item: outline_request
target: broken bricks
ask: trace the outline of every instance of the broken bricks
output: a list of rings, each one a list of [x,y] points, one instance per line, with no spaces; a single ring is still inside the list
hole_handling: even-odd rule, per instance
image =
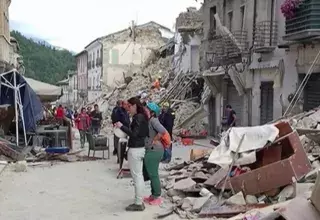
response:
[[[174,184],[174,189],[177,190],[185,190],[190,188],[196,185],[196,184],[197,183],[190,178],[186,178],[188,179],[184,179],[179,181]]]
[[[253,209],[262,208],[280,202],[289,200],[298,197],[306,199],[310,197],[313,184],[317,175],[317,168],[313,172],[310,162],[319,161],[319,155],[307,156],[300,141],[298,134],[293,130],[288,123],[279,123],[277,125],[280,131],[278,139],[267,147],[257,152],[257,161],[253,164],[245,165],[250,168],[243,173],[239,173],[230,177],[221,201],[217,199],[225,179],[227,175],[230,175],[226,169],[222,169],[215,165],[207,163],[207,155],[192,162],[185,162],[170,168],[171,172],[166,181],[171,188],[166,193],[176,205],[176,213],[181,214],[181,217],[186,217],[188,214],[200,212],[198,217],[230,217],[247,211]],[[306,183],[300,182],[307,180],[311,183]],[[276,157],[272,156],[276,153]],[[273,149],[278,148],[282,150]]]

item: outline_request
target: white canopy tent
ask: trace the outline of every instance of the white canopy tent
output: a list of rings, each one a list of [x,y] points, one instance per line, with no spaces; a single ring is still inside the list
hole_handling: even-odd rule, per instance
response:
[[[54,101],[58,99],[62,94],[62,90],[60,87],[46,83],[30,78],[26,77],[24,77],[27,82],[30,86],[40,98],[40,100],[45,101]]]
[[[16,145],[19,146],[19,128],[18,130],[19,122],[19,116],[20,118],[22,123],[24,140],[24,145],[27,146],[27,140],[25,126],[24,114],[23,110],[22,99],[20,92],[20,88],[24,87],[26,83],[18,84],[16,77],[16,74],[19,74],[16,69],[14,69],[7,72],[0,74],[1,79],[0,82],[0,86],[4,86],[9,89],[12,89],[14,93],[14,104],[15,114],[16,120],[15,118],[16,134]],[[11,82],[6,79],[6,75],[13,73],[13,78],[12,82]]]

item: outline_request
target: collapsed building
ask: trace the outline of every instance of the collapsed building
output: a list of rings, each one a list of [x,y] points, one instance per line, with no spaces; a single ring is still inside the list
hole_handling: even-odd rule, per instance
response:
[[[201,42],[201,14],[195,8],[190,8],[185,12],[181,13],[177,19],[177,32],[174,37],[155,47],[148,48],[147,57],[144,58],[140,65],[126,65],[117,75],[110,84],[111,77],[108,75],[106,90],[102,97],[95,101],[101,106],[101,110],[105,112],[104,131],[111,132],[111,124],[110,117],[112,110],[115,105],[117,100],[124,100],[137,95],[142,92],[146,92],[152,100],[158,103],[168,101],[176,112],[176,119],[175,124],[177,129],[184,129],[191,130],[195,134],[207,129],[207,122],[203,120],[205,113],[203,106],[201,102],[204,89],[204,81],[199,73],[199,62],[190,63],[190,55],[195,62],[199,56],[199,46]],[[158,43],[160,42],[158,38],[161,37],[161,33],[149,27],[142,26],[137,26],[134,31],[120,32],[101,40],[106,48],[112,49],[112,45],[118,45],[127,41],[129,35],[132,42],[126,45],[129,49],[131,45],[143,45],[146,40],[151,36]],[[161,90],[152,89],[152,83],[159,75],[161,78]],[[194,121],[189,119],[194,119],[194,113],[201,115],[200,120]],[[110,68],[115,69],[112,64],[108,64],[110,67],[103,67],[107,69]],[[110,59],[108,56],[102,59]],[[197,22],[193,22],[196,17]],[[134,38],[131,37],[134,33]]]

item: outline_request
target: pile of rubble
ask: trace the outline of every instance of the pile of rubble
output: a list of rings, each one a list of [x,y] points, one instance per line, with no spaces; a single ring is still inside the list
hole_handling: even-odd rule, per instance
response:
[[[290,118],[288,120],[292,127],[294,127],[300,136],[300,139],[307,153],[310,154],[314,155],[318,157],[320,156],[320,108],[318,108],[307,112],[306,112],[293,116]]]
[[[221,167],[211,162],[212,151],[198,152],[200,156],[193,156],[192,161],[186,162],[167,168],[168,175],[162,182],[164,196],[171,201],[172,205],[157,217],[160,218],[175,213],[186,219],[198,218],[219,217],[225,219],[241,220],[250,219],[266,219],[270,220],[281,219],[293,220],[298,219],[320,219],[320,213],[310,212],[308,218],[300,216],[301,212],[307,212],[315,206],[320,207],[319,195],[312,197],[312,189],[314,194],[320,193],[320,178],[316,184],[316,179],[320,170],[320,151],[310,150],[310,144],[313,149],[319,149],[320,142],[312,138],[308,138],[309,133],[300,134],[307,129],[297,127],[294,131],[287,121],[275,124],[279,131],[275,140],[267,144],[261,149],[255,151],[256,161],[245,166],[236,165],[236,161],[240,158],[240,153],[233,152],[234,158],[229,167]],[[306,113],[302,116],[288,119],[293,125],[304,124],[308,129],[317,127],[320,123],[319,110],[312,113]],[[295,210],[296,204],[303,204],[303,210],[296,214],[301,218],[290,217]],[[279,207],[285,207],[287,211],[282,211]],[[315,205],[309,202],[310,196]],[[284,218],[276,218],[280,216]]]
[[[106,134],[112,132],[111,121],[111,116],[112,110],[116,104],[117,100],[125,100],[138,95],[143,92],[148,94],[150,99],[155,102],[158,103],[165,101],[171,101],[173,108],[176,112],[176,117],[175,124],[179,125],[197,109],[201,106],[198,102],[186,101],[185,98],[186,93],[192,82],[196,79],[196,75],[173,75],[174,67],[173,63],[174,55],[170,55],[162,57],[160,52],[154,51],[153,52],[148,60],[148,65],[144,66],[135,73],[134,72],[127,82],[118,83],[118,86],[110,91],[97,101],[97,103],[104,103],[101,108],[104,113],[104,118],[106,119],[103,123],[103,130]],[[200,120],[184,129],[192,129],[195,133],[205,129],[202,121]],[[155,78],[161,76],[161,83],[163,87],[159,90],[152,88],[152,84]]]

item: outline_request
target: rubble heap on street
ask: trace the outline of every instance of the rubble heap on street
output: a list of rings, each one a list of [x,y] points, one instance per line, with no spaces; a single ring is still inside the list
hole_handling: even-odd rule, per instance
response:
[[[162,182],[164,194],[172,203],[171,207],[159,214],[159,218],[174,213],[185,219],[214,217],[218,218],[239,220],[252,219],[279,219],[273,216],[281,216],[285,219],[291,220],[304,218],[294,211],[295,205],[300,203],[304,205],[302,212],[308,212],[308,219],[320,219],[320,213],[308,211],[318,206],[320,201],[311,195],[319,192],[319,181],[316,182],[320,168],[320,141],[316,139],[313,132],[319,132],[317,127],[320,122],[320,111],[318,109],[305,113],[272,124],[254,127],[245,127],[233,128],[224,134],[218,146],[212,146],[214,150],[193,150],[191,154],[192,160],[167,167],[168,175]],[[295,214],[301,218],[289,217]],[[283,212],[282,207],[288,211]],[[312,202],[308,201],[311,197]]]

